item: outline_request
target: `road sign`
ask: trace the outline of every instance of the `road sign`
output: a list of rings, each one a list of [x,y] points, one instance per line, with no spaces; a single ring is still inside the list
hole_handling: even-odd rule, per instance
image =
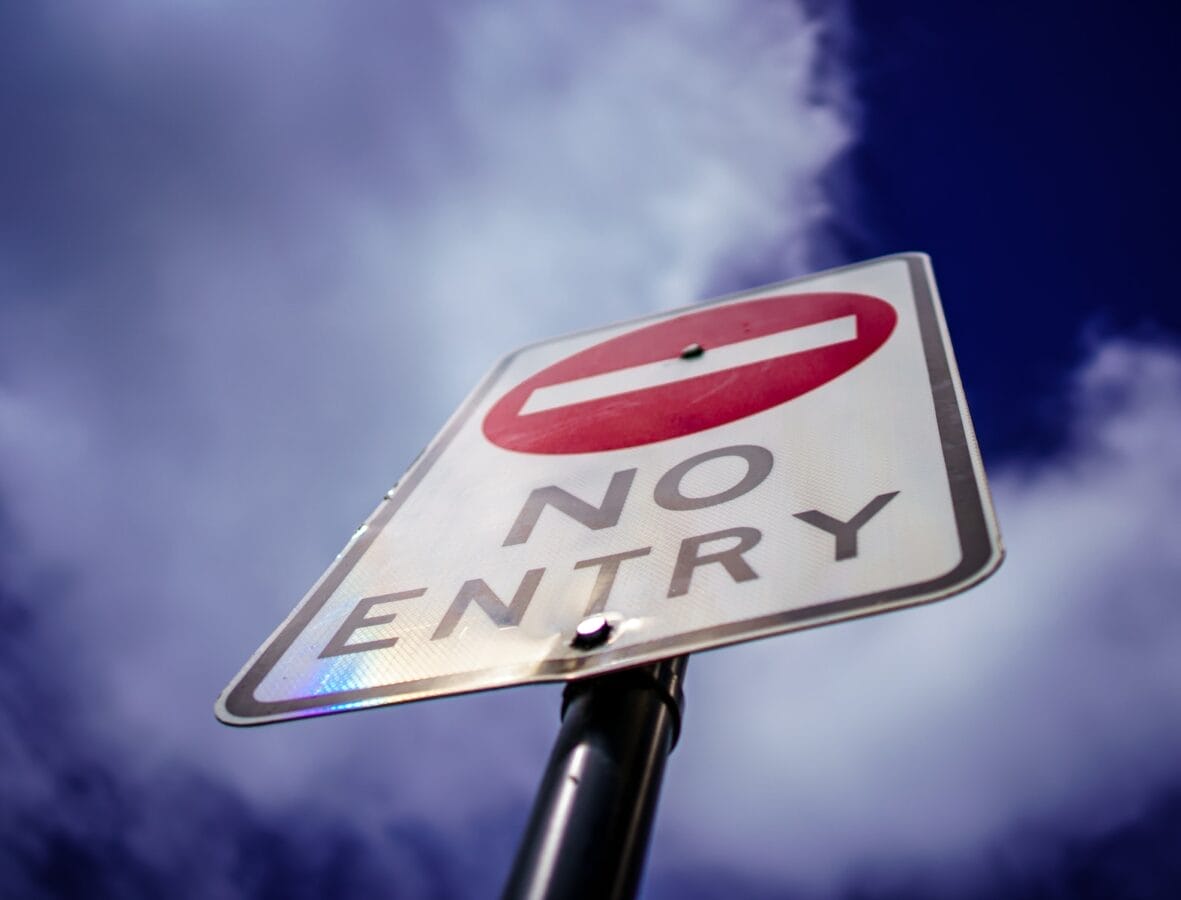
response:
[[[250,724],[522,683],[573,678],[946,597],[988,576],[1003,553],[927,257],[909,254],[878,259],[664,314],[532,345],[508,356],[486,377],[290,616],[253,657],[217,703],[218,716],[230,724]]]

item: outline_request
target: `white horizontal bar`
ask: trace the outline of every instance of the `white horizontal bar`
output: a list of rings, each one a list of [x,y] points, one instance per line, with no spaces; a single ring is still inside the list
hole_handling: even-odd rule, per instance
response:
[[[856,316],[850,315],[714,348],[707,347],[703,355],[692,359],[672,358],[604,373],[540,388],[533,391],[523,406],[520,414],[529,414],[637,390],[669,384],[696,377],[857,339]]]

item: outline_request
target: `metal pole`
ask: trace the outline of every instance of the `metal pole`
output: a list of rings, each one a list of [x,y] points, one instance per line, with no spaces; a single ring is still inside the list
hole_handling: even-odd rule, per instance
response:
[[[568,684],[563,699],[562,724],[536,797],[535,804],[503,896],[507,900],[572,900],[576,898],[623,900],[634,897],[641,876],[666,760],[678,738],[683,704],[682,684],[688,656]]]

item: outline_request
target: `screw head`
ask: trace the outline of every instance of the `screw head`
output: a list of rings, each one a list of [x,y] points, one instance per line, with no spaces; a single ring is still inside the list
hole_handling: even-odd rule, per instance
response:
[[[578,649],[591,649],[601,645],[606,642],[612,631],[612,625],[604,614],[598,613],[584,618],[577,626],[570,645]]]
[[[694,342],[687,345],[681,350],[680,355],[681,359],[691,359],[701,356],[704,352],[704,348],[698,343]]]

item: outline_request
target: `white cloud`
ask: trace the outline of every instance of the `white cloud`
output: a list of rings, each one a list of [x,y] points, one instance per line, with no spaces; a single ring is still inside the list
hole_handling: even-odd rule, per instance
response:
[[[784,277],[807,268],[810,229],[828,214],[816,180],[851,139],[839,70],[826,64],[820,23],[796,4],[655,4],[572,10],[533,0],[422,12],[359,4],[330,14],[287,7],[231,15],[216,5],[146,5],[126,0],[112,9],[41,21],[30,45],[71,60],[57,81],[54,130],[18,129],[45,185],[18,234],[40,254],[0,247],[5,390],[0,418],[0,490],[35,564],[60,564],[78,574],[72,597],[54,606],[77,654],[61,668],[105,700],[94,706],[101,728],[127,735],[128,762],[191,755],[264,797],[310,790],[387,810],[391,792],[402,810],[454,816],[530,789],[557,713],[552,690],[502,694],[243,733],[212,722],[213,696],[296,600],[487,365],[522,342],[699,298],[722,266],[776,252]],[[389,794],[354,789],[359,760],[381,746]],[[474,760],[456,719],[484,726],[483,757]]]

